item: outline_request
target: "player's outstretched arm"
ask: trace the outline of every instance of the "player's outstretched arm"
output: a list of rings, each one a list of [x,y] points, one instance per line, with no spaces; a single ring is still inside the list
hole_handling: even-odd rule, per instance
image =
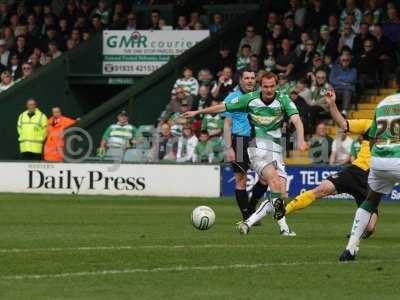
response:
[[[183,114],[182,117],[187,118],[193,117],[199,114],[209,114],[225,112],[226,110],[225,104],[223,103],[212,106],[210,106],[210,107],[194,111],[190,111]]]
[[[336,95],[334,90],[333,89],[329,89],[326,94],[325,99],[325,100],[328,105],[330,113],[334,121],[337,125],[337,126],[346,131],[348,130],[347,126],[347,122],[346,120],[339,111],[337,106],[336,103]]]
[[[307,146],[305,142],[304,135],[304,129],[303,124],[299,115],[297,114],[290,116],[290,121],[292,122],[296,129],[297,137],[298,149],[302,151],[305,151]]]

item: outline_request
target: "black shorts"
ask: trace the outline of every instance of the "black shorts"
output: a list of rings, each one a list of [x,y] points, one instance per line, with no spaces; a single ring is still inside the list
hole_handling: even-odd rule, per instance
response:
[[[358,207],[366,199],[368,191],[368,177],[369,171],[365,171],[362,169],[354,165],[349,165],[351,166],[346,167],[341,171],[336,174],[330,176],[326,179],[333,183],[338,194],[345,193],[352,195],[355,199]]]
[[[247,150],[250,139],[250,137],[234,135],[232,135],[232,148],[234,149],[236,156],[236,161],[235,161],[231,163],[234,173],[246,173],[247,171],[250,167],[250,162]]]

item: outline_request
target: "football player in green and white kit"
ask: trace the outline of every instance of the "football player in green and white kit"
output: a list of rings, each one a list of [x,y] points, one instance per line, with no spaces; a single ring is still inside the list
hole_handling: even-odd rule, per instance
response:
[[[372,215],[378,206],[382,195],[389,194],[392,190],[396,182],[400,182],[400,94],[394,94],[383,99],[377,106],[375,110],[375,117],[368,135],[373,138],[375,142],[372,148],[372,156],[369,175],[368,179],[369,191],[366,199],[357,210],[355,216],[349,240],[346,248],[340,257],[340,261],[350,261],[354,260],[359,248],[360,239],[367,226]],[[335,97],[334,93],[329,97]]]
[[[284,216],[284,202],[281,196],[285,191],[282,190],[282,182],[278,172],[284,171],[284,167],[282,159],[282,148],[281,144],[282,132],[282,124],[285,116],[289,117],[296,129],[297,134],[298,148],[305,151],[306,147],[304,139],[304,129],[296,107],[287,94],[276,92],[278,78],[275,74],[268,72],[261,77],[261,90],[249,93],[242,96],[229,103],[223,103],[207,108],[195,111],[187,112],[183,116],[188,117],[192,117],[199,114],[227,112],[248,112],[252,128],[252,138],[249,143],[248,152],[252,169],[255,170],[264,184],[269,186],[271,190],[271,200],[266,200],[262,202],[257,211],[253,214],[245,221],[239,224],[240,233],[247,234],[249,230],[255,223],[259,221],[268,213],[274,212],[274,218],[279,219]]]

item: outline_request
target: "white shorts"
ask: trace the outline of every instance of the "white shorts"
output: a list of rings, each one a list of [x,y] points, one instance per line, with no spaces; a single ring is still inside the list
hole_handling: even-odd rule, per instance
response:
[[[370,169],[368,180],[368,184],[371,189],[376,192],[383,194],[390,194],[393,188],[397,182],[400,182],[400,169],[396,170],[382,170]]]
[[[281,153],[274,152],[253,147],[248,147],[248,153],[251,164],[251,168],[258,174],[258,176],[262,178],[262,172],[265,167],[271,164],[274,164],[279,176],[287,180],[287,175]]]

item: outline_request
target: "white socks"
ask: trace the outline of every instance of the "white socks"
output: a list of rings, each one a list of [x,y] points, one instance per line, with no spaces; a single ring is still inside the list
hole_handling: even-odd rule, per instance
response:
[[[358,250],[358,244],[359,246],[360,239],[366,228],[368,224],[371,217],[371,213],[362,208],[358,208],[356,212],[351,232],[350,238],[347,245],[346,249],[349,250],[352,255],[354,255]]]
[[[286,222],[286,218],[284,217],[279,220],[277,220],[277,222],[280,228],[280,232],[281,231],[289,232],[290,230],[288,224]]]
[[[268,199],[269,200],[264,200],[256,211],[246,220],[246,224],[250,227],[251,227],[256,223],[266,216],[266,214],[274,212],[274,208],[272,204],[272,201]]]

